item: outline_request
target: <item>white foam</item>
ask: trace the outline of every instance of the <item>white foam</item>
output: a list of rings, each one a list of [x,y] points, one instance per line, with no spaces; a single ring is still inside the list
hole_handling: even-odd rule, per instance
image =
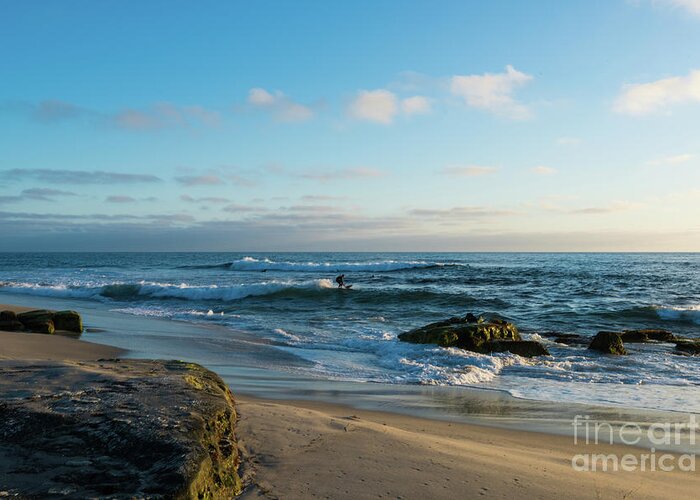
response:
[[[289,271],[312,272],[383,272],[407,269],[432,267],[441,265],[435,262],[419,261],[401,261],[391,260],[371,262],[290,262],[284,261],[278,262],[267,259],[258,259],[251,257],[246,257],[240,260],[232,262],[229,267],[233,270],[242,271]]]
[[[657,314],[662,320],[683,320],[692,322],[696,324],[700,324],[700,304],[695,305],[681,306],[655,306]]]

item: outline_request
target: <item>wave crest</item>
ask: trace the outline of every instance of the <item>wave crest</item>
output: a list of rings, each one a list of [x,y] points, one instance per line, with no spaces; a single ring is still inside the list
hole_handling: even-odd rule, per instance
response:
[[[163,299],[197,300],[204,301],[231,301],[238,300],[253,296],[260,296],[283,293],[290,291],[317,291],[334,288],[330,280],[326,279],[320,279],[299,283],[273,281],[251,284],[244,284],[224,286],[211,285],[207,286],[199,286],[184,284],[169,284],[149,282],[129,283],[114,283],[101,286],[80,286],[58,285],[6,282],[0,283],[0,288],[10,292],[42,296],[52,296],[68,298],[83,298],[125,300],[154,298]]]
[[[329,272],[387,272],[410,269],[424,269],[443,266],[445,264],[423,261],[398,261],[392,260],[372,262],[303,262],[275,261],[268,259],[259,259],[252,257],[246,257],[236,261],[224,263],[182,266],[183,269],[226,269],[234,271],[266,271]]]

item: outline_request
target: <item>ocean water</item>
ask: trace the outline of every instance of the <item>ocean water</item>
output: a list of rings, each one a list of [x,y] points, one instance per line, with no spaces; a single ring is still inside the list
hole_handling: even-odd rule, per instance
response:
[[[561,402],[587,403],[700,413],[700,357],[674,355],[672,344],[628,345],[631,356],[613,357],[549,341],[547,332],[576,333],[591,337],[598,331],[643,328],[664,328],[686,337],[700,337],[700,254],[677,254],[321,253],[238,254],[216,253],[0,253],[0,297],[23,295],[78,301],[129,316],[201,323],[218,327],[217,343],[191,338],[202,358],[225,367],[227,339],[240,341],[241,336],[258,347],[231,355],[231,365],[247,358],[251,365],[264,366],[270,354],[288,373],[328,380],[477,387],[505,391],[520,398]],[[461,350],[398,342],[397,334],[426,323],[469,312],[499,315],[516,323],[525,337],[542,341],[553,355],[528,360],[512,354],[482,355]],[[343,272],[352,290],[337,289],[333,278]]]

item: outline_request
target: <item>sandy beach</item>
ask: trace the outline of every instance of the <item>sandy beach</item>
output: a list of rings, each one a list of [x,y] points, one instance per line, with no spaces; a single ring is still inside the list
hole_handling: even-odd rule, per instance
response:
[[[558,498],[565,491],[569,498],[692,498],[700,485],[698,473],[677,471],[591,472],[574,471],[571,457],[583,453],[626,455],[646,453],[644,449],[617,445],[575,445],[570,437],[442,421],[374,411],[359,410],[344,406],[318,402],[264,400],[246,396],[236,398],[239,417],[237,435],[244,462],[241,473],[247,486],[242,498],[467,498],[477,496],[496,498]],[[36,363],[67,363],[120,356],[124,350],[56,335],[0,332],[0,365],[5,367]],[[23,309],[4,305],[3,309]]]
[[[585,499],[662,498],[693,498],[700,486],[700,479],[696,472],[580,472],[572,470],[571,457],[580,453],[615,454],[638,454],[644,450],[621,446],[575,446],[571,438],[524,431],[515,431],[463,424],[442,422],[379,412],[362,411],[336,405],[295,401],[281,402],[239,398],[240,422],[240,438],[248,455],[252,486],[244,493],[243,498],[436,498],[444,499],[484,497],[489,498],[561,498],[565,491],[567,498]]]

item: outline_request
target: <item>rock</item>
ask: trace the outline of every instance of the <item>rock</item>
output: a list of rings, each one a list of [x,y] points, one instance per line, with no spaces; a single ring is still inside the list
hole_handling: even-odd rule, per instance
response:
[[[0,456],[8,458],[0,461],[0,474],[3,490],[18,498],[58,498],[56,492],[63,492],[61,498],[90,498],[215,499],[232,498],[241,491],[242,484],[237,472],[240,460],[235,435],[236,411],[231,393],[219,376],[197,365],[174,361],[110,360],[96,362],[0,365]]]
[[[572,346],[574,345],[578,345],[580,346],[588,344],[588,339],[582,335],[576,334],[558,334],[554,339],[556,342]]]
[[[487,349],[491,352],[510,352],[525,357],[531,357],[545,355],[550,355],[549,351],[541,344],[537,341],[515,340],[497,340],[487,343]]]
[[[48,310],[34,310],[18,314],[17,319],[24,324],[26,330],[36,333],[54,333],[55,330],[67,331],[77,333],[82,333],[83,329],[82,319],[79,313],[72,311],[60,311],[56,312]]]
[[[481,353],[489,352],[486,344],[494,340],[522,340],[516,326],[503,320],[497,319],[481,322],[467,322],[467,317],[461,318],[457,317],[434,323],[398,335],[399,340],[407,342],[423,344],[435,344],[445,347],[457,347]]]
[[[17,316],[15,312],[10,310],[3,310],[5,311],[0,311],[0,322],[3,321],[17,321]]]
[[[469,313],[464,317],[464,321],[468,323],[481,323],[485,322],[483,317],[478,317],[471,313]]]
[[[700,340],[696,340],[684,339],[676,342],[676,350],[680,353],[694,355],[700,354]]]
[[[23,324],[25,330],[32,333],[53,334],[55,331],[55,326],[52,320],[48,320],[25,321],[21,324]]]
[[[606,332],[602,331],[597,334],[589,345],[589,349],[596,350],[607,354],[620,355],[624,355],[629,354],[624,347],[622,339],[622,334],[618,332]]]
[[[663,342],[671,342],[675,340],[675,335],[671,332],[666,330],[652,329],[642,329],[640,330],[627,330],[622,333],[622,338],[623,342],[638,343],[647,343],[652,341]]]
[[[67,310],[65,311],[58,311],[53,314],[53,319],[54,325],[57,330],[61,330],[78,333],[82,333],[83,329],[82,318],[78,312]]]
[[[9,332],[21,331],[24,329],[24,325],[20,322],[15,320],[0,320],[0,331],[11,331]]]
[[[20,322],[24,323],[29,322],[35,322],[51,320],[53,319],[53,312],[48,310],[33,310],[17,314],[17,318]]]

